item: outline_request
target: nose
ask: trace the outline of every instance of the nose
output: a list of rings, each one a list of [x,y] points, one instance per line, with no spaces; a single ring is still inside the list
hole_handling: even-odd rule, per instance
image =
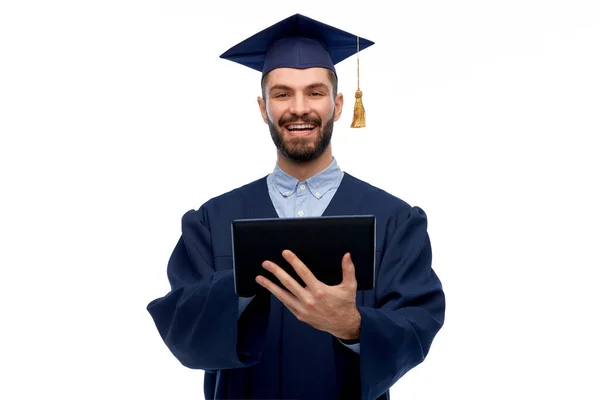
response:
[[[307,114],[310,112],[310,102],[306,99],[304,95],[296,95],[293,99],[289,110],[291,113],[299,116]]]

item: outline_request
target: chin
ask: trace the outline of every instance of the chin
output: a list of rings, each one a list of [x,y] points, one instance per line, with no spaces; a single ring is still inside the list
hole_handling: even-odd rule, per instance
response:
[[[269,129],[274,143],[281,155],[291,161],[298,163],[306,163],[314,160],[320,157],[327,149],[330,143],[332,128],[332,123],[324,126],[317,126],[309,134],[303,135],[294,135],[290,133],[285,128],[277,126],[269,121]]]

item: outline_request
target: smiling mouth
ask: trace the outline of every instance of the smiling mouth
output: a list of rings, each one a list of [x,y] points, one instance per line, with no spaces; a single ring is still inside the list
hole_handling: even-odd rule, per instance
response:
[[[303,123],[304,124],[289,124],[284,127],[288,134],[292,136],[305,136],[309,135],[316,129],[316,125]]]

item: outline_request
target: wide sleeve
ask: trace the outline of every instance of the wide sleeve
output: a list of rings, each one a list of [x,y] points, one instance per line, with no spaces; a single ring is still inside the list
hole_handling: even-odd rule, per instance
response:
[[[412,207],[408,216],[398,215],[395,221],[390,222],[375,286],[375,308],[358,306],[361,316],[360,355],[361,399],[376,399],[384,393],[402,376],[425,359],[434,338],[443,325],[445,310],[445,298],[440,281],[432,269],[432,252],[427,227],[427,220],[424,211],[417,207]]]
[[[154,321],[161,337],[174,356],[184,365],[190,368],[209,370],[237,368],[255,365],[260,359],[268,322],[269,306],[269,297],[257,296],[239,317],[239,298],[235,293],[232,269],[215,271],[212,248],[211,234],[205,209],[201,208],[197,211],[189,211],[182,217],[182,234],[168,262],[167,273],[172,290],[163,297],[154,300],[148,304],[147,309]]]

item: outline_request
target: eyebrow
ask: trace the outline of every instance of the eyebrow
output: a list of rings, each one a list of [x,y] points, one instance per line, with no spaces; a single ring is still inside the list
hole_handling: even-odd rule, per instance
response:
[[[318,83],[314,83],[306,87],[306,90],[313,90],[319,88],[323,88],[329,90],[328,86],[325,84],[320,82]],[[275,85],[269,89],[269,93],[270,93],[276,90],[285,90],[287,91],[294,90],[290,87],[285,85],[277,84],[279,85]]]
[[[275,85],[269,89],[269,92],[272,92],[276,90],[292,90],[291,87],[283,85]]]
[[[309,85],[307,88],[308,90],[317,89],[323,88],[329,91],[329,87],[326,84],[322,83],[316,83]]]

